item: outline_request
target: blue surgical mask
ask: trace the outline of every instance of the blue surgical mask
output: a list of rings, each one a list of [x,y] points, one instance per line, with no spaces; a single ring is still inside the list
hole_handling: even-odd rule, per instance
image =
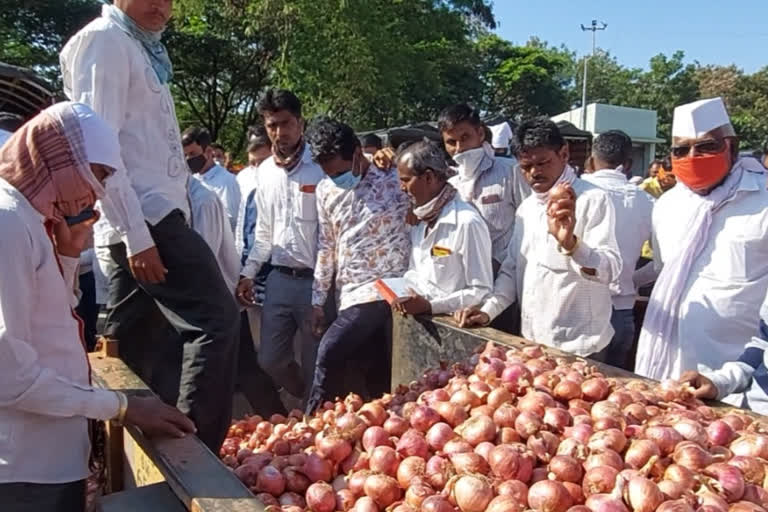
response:
[[[356,187],[360,183],[362,176],[360,175],[356,175],[350,170],[330,178],[337,187],[347,190],[350,190]]]

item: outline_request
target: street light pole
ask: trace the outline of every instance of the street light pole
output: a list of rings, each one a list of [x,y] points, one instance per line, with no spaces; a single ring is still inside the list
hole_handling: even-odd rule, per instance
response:
[[[585,55],[584,62],[584,67],[581,112],[581,129],[586,130],[587,87],[588,71],[588,66],[589,60],[595,56],[596,52],[596,32],[606,30],[607,24],[603,22],[598,23],[598,20],[592,20],[590,26],[581,25],[581,29],[584,31],[592,31],[592,53],[591,57]]]

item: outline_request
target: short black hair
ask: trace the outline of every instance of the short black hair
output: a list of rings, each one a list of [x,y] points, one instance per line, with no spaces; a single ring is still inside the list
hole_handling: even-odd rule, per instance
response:
[[[248,143],[247,152],[253,152],[264,146],[271,146],[271,142],[263,125],[255,125],[248,128]]]
[[[313,160],[319,164],[338,156],[347,161],[352,160],[355,150],[360,146],[360,142],[352,128],[345,124],[325,116],[314,118],[309,125],[305,135]]]
[[[438,118],[438,128],[441,133],[451,129],[461,122],[468,122],[473,126],[478,127],[483,126],[479,112],[466,104],[455,104],[444,109],[440,114]]]
[[[298,118],[302,117],[302,106],[300,101],[295,94],[290,91],[282,89],[268,89],[261,98],[258,105],[258,111],[263,115],[266,113],[272,113],[280,111],[287,111]]]
[[[663,166],[663,161],[660,159],[653,159],[649,165],[649,170],[655,166]]]
[[[517,128],[513,141],[513,147],[515,154],[519,155],[524,152],[539,148],[546,148],[559,151],[566,143],[556,123],[547,118],[541,117],[525,121]]]
[[[196,142],[203,150],[212,144],[212,139],[210,133],[204,128],[197,126],[192,126],[184,131],[182,135],[182,142],[183,146],[187,146]]]
[[[373,146],[380,150],[383,146],[382,139],[375,134],[368,134],[361,137],[360,140],[362,146]]]
[[[396,157],[396,164],[404,163],[409,166],[412,172],[416,176],[420,176],[431,170],[436,177],[445,180],[449,178],[452,172],[450,166],[453,162],[449,158],[442,145],[430,140],[424,140],[411,143],[404,147],[401,144]]]
[[[226,151],[225,150],[224,146],[219,143],[215,142],[213,143],[210,144],[210,145],[213,149],[217,149],[222,151]]]
[[[0,129],[7,131],[12,133],[19,129],[25,122],[24,118],[20,115],[8,112],[0,112]]]
[[[598,135],[593,142],[592,149],[592,154],[601,161],[615,168],[625,164],[631,159],[632,151],[632,139],[624,132],[620,130],[611,130]]]

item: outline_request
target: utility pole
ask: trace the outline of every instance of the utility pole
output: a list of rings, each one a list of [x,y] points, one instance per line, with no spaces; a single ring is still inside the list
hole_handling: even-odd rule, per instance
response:
[[[603,22],[599,22],[596,20],[592,20],[590,26],[581,25],[581,29],[584,31],[592,31],[592,53],[591,57],[585,55],[584,62],[583,89],[582,94],[581,130],[586,130],[587,87],[588,69],[589,60],[595,56],[596,52],[596,32],[606,30],[607,28],[607,24]]]

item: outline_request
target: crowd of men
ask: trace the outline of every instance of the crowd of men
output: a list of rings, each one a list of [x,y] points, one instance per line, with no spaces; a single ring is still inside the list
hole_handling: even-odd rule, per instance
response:
[[[281,412],[289,394],[310,413],[326,400],[353,391],[372,397],[388,389],[392,315],[453,315],[460,326],[492,325],[559,349],[628,369],[653,379],[685,379],[700,397],[725,398],[758,411],[768,411],[765,348],[768,341],[768,197],[765,168],[756,158],[740,158],[738,140],[721,99],[706,99],[675,108],[670,158],[652,164],[650,177],[638,186],[629,182],[633,141],[618,129],[598,135],[580,177],[570,164],[569,146],[552,120],[524,120],[513,134],[506,123],[489,129],[470,105],[449,105],[437,119],[442,143],[424,140],[385,149],[376,137],[359,138],[343,120],[320,117],[306,122],[299,98],[287,90],[268,90],[258,104],[263,123],[248,131],[248,166],[236,175],[227,170],[227,156],[203,128],[180,132],[168,84],[174,71],[160,37],[170,15],[171,1],[117,0],[67,42],[61,53],[62,79],[68,100],[49,108],[16,130],[0,148],[0,263],[0,509],[5,510],[81,510],[89,449],[87,419],[116,420],[140,427],[149,435],[196,435],[217,452],[232,418],[232,395],[240,389],[259,413]],[[107,277],[105,335],[119,341],[120,355],[165,401],[90,388],[88,367],[80,342],[92,349],[93,325],[85,331],[71,307],[79,259],[92,235],[93,259],[83,259]],[[635,354],[632,349],[637,327],[633,309],[639,288],[654,284]],[[354,383],[346,377],[351,362],[365,378]],[[87,324],[96,321],[82,301],[80,307]]]

